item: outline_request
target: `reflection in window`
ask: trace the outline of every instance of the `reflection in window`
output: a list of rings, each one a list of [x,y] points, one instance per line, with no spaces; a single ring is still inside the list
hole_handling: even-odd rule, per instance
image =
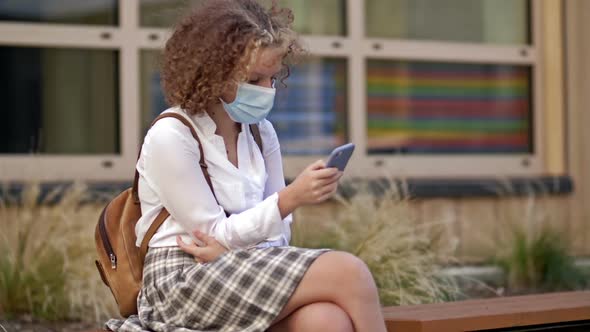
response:
[[[345,26],[345,0],[280,0],[279,4],[292,10],[295,17],[294,25],[294,29],[302,34],[317,35],[343,35],[346,33]],[[204,0],[140,0],[140,24],[143,26],[168,28],[173,26],[180,17],[187,14],[192,6],[200,3]],[[270,6],[271,0],[260,0],[266,7]]]
[[[169,28],[173,27],[177,20],[184,15],[188,14],[193,5],[197,5],[204,0],[140,0],[140,25],[147,27],[156,27]]]
[[[531,67],[506,65],[438,63],[371,60],[368,63],[367,105],[368,145],[369,153],[532,153],[531,92]]]
[[[0,46],[0,95],[3,111],[0,127],[0,153],[20,154],[25,153],[67,154],[110,154],[119,152],[119,131],[118,68],[116,51],[100,50],[29,48]]]
[[[118,25],[118,0],[14,0],[2,0],[0,3],[0,21],[12,21],[35,22],[69,24],[102,25]]]
[[[422,40],[492,43],[511,44],[529,44],[529,2],[525,0],[366,0],[365,4],[366,12],[366,29],[368,37]]]
[[[153,120],[162,112],[168,108],[160,83],[160,78],[159,63],[161,52],[157,51],[142,51],[140,59],[140,73],[141,113],[141,123],[140,142],[142,141]]]
[[[346,98],[347,94],[346,83],[346,61],[341,59],[312,59],[292,67],[290,77],[286,80],[287,88],[282,87],[281,83],[277,83],[277,94],[274,107],[269,117],[275,128],[279,137],[283,154],[326,154],[346,140]]]
[[[295,18],[294,25],[294,29],[299,33],[305,35],[334,35],[341,36],[346,34],[346,11],[345,0],[280,0],[279,4],[292,10]]]

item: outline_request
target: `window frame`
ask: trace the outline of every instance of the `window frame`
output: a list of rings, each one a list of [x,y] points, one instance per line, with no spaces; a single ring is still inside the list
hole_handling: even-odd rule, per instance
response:
[[[137,20],[137,0],[118,1],[119,15],[119,26],[113,26],[37,23],[0,22],[0,46],[15,46],[94,49],[118,50],[119,84],[119,120],[120,154],[108,154],[86,155],[0,154],[0,181],[22,181],[27,180],[48,181],[77,180],[116,181],[129,179],[133,176],[135,160],[138,152],[139,114],[138,96],[139,80],[137,73],[138,57]]]
[[[543,81],[541,21],[543,16],[541,4],[529,0],[531,44],[499,45],[494,44],[386,39],[365,37],[365,3],[358,0],[345,0],[346,36],[301,36],[312,56],[341,58],[347,61],[347,91],[348,139],[356,144],[356,151],[347,168],[347,176],[368,178],[381,177],[464,177],[538,175],[545,172],[543,130]],[[369,155],[367,151],[367,121],[366,64],[369,59],[415,60],[527,65],[531,67],[533,144],[533,153],[497,155],[474,154],[466,155]],[[140,0],[118,1],[119,26],[73,25],[68,24],[0,22],[0,46],[61,47],[110,49],[119,51],[119,117],[120,155],[54,155],[0,154],[0,181],[13,181],[34,179],[55,181],[76,179],[106,181],[129,180],[132,176],[140,142],[141,119],[140,62],[141,50],[161,50],[171,31],[167,29],[142,27],[139,20]],[[282,155],[286,178],[293,178],[309,163],[327,156],[321,155],[299,156]]]

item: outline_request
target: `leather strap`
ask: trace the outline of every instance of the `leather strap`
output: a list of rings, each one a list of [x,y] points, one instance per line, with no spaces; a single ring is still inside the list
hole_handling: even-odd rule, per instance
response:
[[[147,231],[141,243],[140,250],[140,256],[142,261],[144,260],[147,253],[148,247],[149,242],[158,229],[161,225],[170,215],[166,208],[162,208],[162,209],[150,226]]]
[[[150,127],[154,125],[157,121],[164,118],[171,117],[175,118],[180,121],[189,128],[193,137],[198,143],[199,150],[200,154],[199,164],[202,170],[205,177],[206,181],[212,192],[217,202],[217,198],[213,189],[212,183],[210,177],[204,157],[204,154],[201,142],[196,132],[193,127],[188,121],[185,117],[176,113],[163,113],[158,116],[152,123]],[[133,185],[132,193],[135,203],[139,205],[138,188],[139,173],[136,169]],[[138,160],[141,155],[141,148],[140,146],[138,157]]]
[[[198,144],[200,155],[199,164],[204,175],[207,183],[217,202],[219,204],[216,197],[204,158],[204,154],[201,142],[195,130],[185,117],[176,113],[163,113],[156,118],[152,123],[150,127],[154,125],[158,121],[164,118],[171,117],[180,121],[190,129],[192,135]],[[140,251],[141,259],[144,259],[148,249],[149,242],[160,226],[168,217],[170,215],[166,208],[162,208],[162,209],[150,226],[141,242]],[[139,204],[138,187],[139,174],[136,169],[132,191],[133,198],[136,204]],[[141,156],[141,146],[138,157]]]

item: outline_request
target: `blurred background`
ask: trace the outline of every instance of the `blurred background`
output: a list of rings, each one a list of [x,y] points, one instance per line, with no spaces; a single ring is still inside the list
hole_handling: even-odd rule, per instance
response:
[[[516,245],[520,234],[563,245],[563,256],[574,259],[576,265],[586,266],[590,250],[589,206],[590,180],[585,174],[590,167],[590,141],[585,126],[590,124],[590,63],[590,0],[284,0],[279,2],[294,11],[294,25],[311,54],[293,67],[286,88],[280,88],[270,117],[281,142],[287,181],[294,178],[305,165],[318,158],[324,158],[336,146],[351,141],[356,144],[355,155],[346,172],[348,182],[367,184],[375,205],[392,199],[403,203],[403,216],[414,225],[436,224],[436,238],[448,249],[438,265],[507,265],[498,263],[498,244],[501,239]],[[168,107],[162,95],[158,64],[160,53],[175,21],[199,0],[0,0],[0,181],[4,183],[3,199],[28,191],[22,184],[32,180],[46,193],[69,181],[83,182],[107,192],[130,181],[139,146],[151,120]],[[296,219],[318,224],[338,219],[342,210],[335,201],[297,211]],[[13,221],[27,212],[16,204],[6,204],[0,223]],[[96,222],[93,212],[88,212],[89,233]],[[546,228],[558,237],[545,236]],[[387,238],[385,244],[397,241]]]

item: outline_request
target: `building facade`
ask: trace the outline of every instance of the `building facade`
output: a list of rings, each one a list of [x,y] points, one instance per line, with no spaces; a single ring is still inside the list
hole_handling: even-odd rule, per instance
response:
[[[423,220],[450,219],[448,235],[461,239],[458,254],[467,259],[483,257],[489,253],[479,253],[477,233],[493,234],[505,203],[525,207],[530,193],[545,193],[541,202],[546,210],[557,213],[555,224],[570,236],[577,254],[590,254],[589,208],[584,204],[590,197],[590,182],[584,175],[590,164],[590,150],[584,126],[590,122],[585,110],[590,104],[590,65],[586,64],[590,54],[589,28],[590,4],[581,0],[283,0],[295,13],[295,25],[311,55],[294,65],[286,86],[278,89],[276,105],[270,117],[278,133],[283,152],[286,178],[293,179],[308,163],[325,156],[335,147],[350,140],[358,146],[345,177],[371,181],[383,178],[401,179],[414,190],[416,214]],[[141,140],[151,120],[167,107],[159,83],[158,57],[175,20],[200,1],[172,0],[60,0],[8,0],[0,3],[0,71],[3,103],[0,127],[0,182],[35,180],[47,182],[77,180],[101,183],[129,181]],[[299,211],[301,220],[331,218],[334,202]]]

